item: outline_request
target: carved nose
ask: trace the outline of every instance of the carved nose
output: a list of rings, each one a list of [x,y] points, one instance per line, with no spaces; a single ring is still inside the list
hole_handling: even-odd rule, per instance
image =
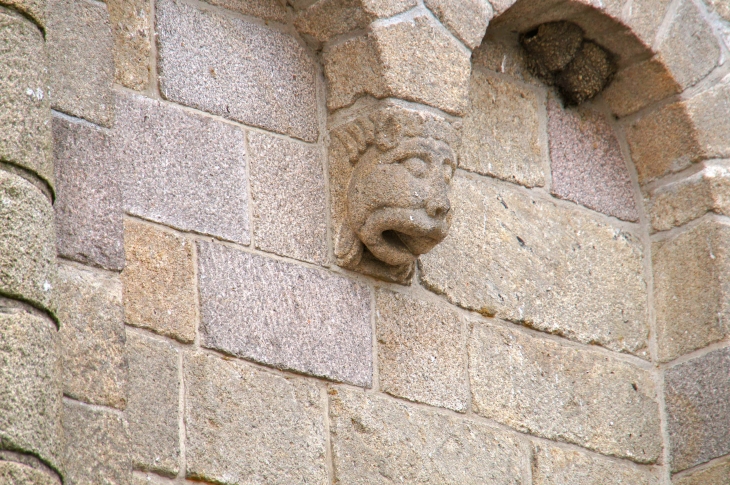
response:
[[[444,195],[440,195],[432,198],[427,201],[426,206],[426,210],[427,214],[431,217],[437,218],[441,218],[445,216],[450,210],[450,202],[448,198]]]

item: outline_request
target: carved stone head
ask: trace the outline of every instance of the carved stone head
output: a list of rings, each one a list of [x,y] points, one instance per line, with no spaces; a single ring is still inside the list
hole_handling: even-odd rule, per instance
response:
[[[335,253],[338,265],[383,279],[403,283],[412,277],[416,257],[429,251],[446,237],[450,226],[451,212],[449,197],[449,186],[458,162],[453,148],[457,140],[457,132],[453,125],[443,118],[431,113],[408,109],[397,105],[383,108],[359,118],[333,131],[330,162],[332,166],[333,219],[335,224]]]

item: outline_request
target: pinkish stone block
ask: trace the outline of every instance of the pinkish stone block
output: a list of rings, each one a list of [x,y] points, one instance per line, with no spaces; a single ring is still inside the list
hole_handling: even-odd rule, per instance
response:
[[[630,221],[638,221],[638,216],[629,173],[621,152],[620,145],[612,128],[603,116],[587,109],[563,109],[556,101],[549,101],[548,106],[548,127],[552,177],[552,192],[555,196],[572,201],[608,215]]]

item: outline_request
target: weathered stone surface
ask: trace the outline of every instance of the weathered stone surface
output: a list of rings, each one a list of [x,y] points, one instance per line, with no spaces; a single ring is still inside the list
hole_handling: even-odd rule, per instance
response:
[[[257,132],[249,132],[248,137],[249,163],[255,244],[259,249],[322,265],[327,259],[327,207],[323,161],[324,153],[320,147],[292,141]]]
[[[61,411],[61,366],[55,325],[47,320],[4,305],[0,309],[0,401],[0,447],[33,453],[58,471],[62,469],[61,450],[62,446]]]
[[[631,122],[625,129],[627,141],[630,147],[632,159],[637,171],[639,183],[644,184],[669,173],[679,171],[691,165],[698,157],[701,152],[693,124],[685,107],[682,103],[678,102],[663,107]]]
[[[661,186],[651,191],[646,195],[645,204],[654,231],[664,231],[680,226],[700,217],[710,211],[724,215],[730,215],[730,167],[727,162],[713,162],[704,162],[702,170],[684,179]]]
[[[534,75],[527,66],[526,53],[518,41],[519,35],[515,32],[505,32],[501,31],[496,33],[490,28],[487,32],[480,46],[473,51],[472,58],[473,65],[485,68],[494,72],[504,74],[523,82],[534,85],[543,86],[543,82]]]
[[[26,300],[47,309],[52,309],[52,291],[55,275],[56,253],[53,214],[53,210],[48,200],[34,185],[22,178],[4,171],[0,171],[0,293]]]
[[[725,461],[714,465],[700,471],[688,474],[676,479],[671,483],[674,485],[730,485],[730,462]]]
[[[151,43],[152,3],[146,0],[106,0],[110,22],[114,38],[115,81],[123,86],[140,91],[144,91],[149,87],[151,60]]]
[[[461,168],[530,187],[544,185],[545,162],[547,155],[547,146],[544,138],[545,126],[541,119],[541,113],[544,118],[546,96],[544,90],[537,91],[533,88],[486,73],[480,69],[475,69],[471,77],[469,98],[470,105],[464,118],[461,149],[459,155]]]
[[[327,105],[330,110],[334,110],[350,105],[358,98],[365,95],[370,95],[376,98],[386,98],[389,93],[382,74],[382,67],[372,38],[368,36],[359,36],[345,41],[336,45],[330,49],[324,51],[323,56],[324,71],[328,86],[327,95]]]
[[[640,463],[653,463],[661,456],[662,445],[656,389],[651,372],[593,350],[578,348],[484,322],[474,322],[469,347],[469,368],[472,396],[472,409],[476,413],[522,431],[551,439],[573,443],[604,454],[627,458]]]
[[[661,61],[653,57],[652,59],[631,65],[617,72],[613,79],[601,94],[609,105],[612,111],[616,116],[621,117],[631,114],[653,103],[680,92],[681,88]]]
[[[314,61],[295,39],[276,30],[240,19],[200,10],[179,0],[158,0],[156,9],[158,41],[158,65],[160,72],[160,89],[165,98],[247,124],[286,134],[309,141],[316,141],[318,135]]]
[[[52,186],[53,182],[52,146],[51,133],[50,91],[47,68],[47,61],[43,36],[36,26],[20,16],[3,9],[0,13],[0,77],[3,81],[0,85],[0,159],[14,163],[34,172]]]
[[[730,302],[727,297],[730,293],[730,226],[715,221],[703,221],[701,224],[671,239],[655,243],[652,249],[652,259],[654,275],[654,292],[657,332],[658,359],[665,362],[724,338],[730,333]]]
[[[115,151],[122,172],[124,208],[127,212],[170,225],[177,228],[216,236],[247,245],[250,240],[245,155],[245,134],[240,128],[203,116],[190,113],[178,107],[134,95],[123,95],[118,94]]]
[[[666,16],[672,0],[642,0],[637,2],[631,2],[631,9],[623,9],[622,15],[624,23],[630,27],[632,34],[638,36],[641,41],[645,46],[650,47],[654,45],[655,39],[662,23]],[[625,0],[621,5],[626,5]]]
[[[665,378],[665,398],[667,409],[667,426],[669,432],[672,470],[676,472],[730,453],[730,381],[727,377],[730,373],[730,348],[723,348],[709,353],[676,366],[666,371]]]
[[[59,265],[57,284],[58,318],[61,324],[60,341],[63,369],[63,386],[65,395],[84,402],[123,409],[127,402],[127,360],[124,354],[126,339],[122,301],[122,288],[118,277],[97,274],[68,265]]]
[[[49,67],[52,90],[52,106],[58,110],[104,126],[113,125],[114,107],[114,95],[112,88],[114,73],[113,40],[108,12],[106,6],[81,0],[48,0],[48,20],[47,39],[49,54]]]
[[[576,202],[594,210],[628,221],[637,221],[639,217],[635,202],[631,179],[615,132],[603,115],[589,109],[564,109],[556,102],[551,100],[548,105],[548,128],[551,164],[552,183],[551,192],[558,197]]]
[[[336,387],[329,390],[330,400],[330,429],[336,482],[351,484],[385,483],[432,484],[471,484],[528,485],[522,471],[529,452],[527,445],[516,435],[473,421],[439,413],[357,390]]]
[[[493,15],[492,6],[485,0],[425,0],[425,4],[451,32],[472,50],[482,42],[487,26]]]
[[[3,0],[3,4],[13,8],[27,15],[42,28],[45,28],[46,22],[47,0]]]
[[[725,20],[730,22],[730,4],[725,0],[707,0],[707,2],[713,10]]]
[[[201,304],[201,345],[274,366],[369,387],[372,379],[372,339],[370,293],[366,287],[343,277],[239,251],[217,244],[199,243],[199,281]]]
[[[124,298],[125,321],[130,325],[149,329],[159,334],[171,337],[186,343],[192,342],[195,338],[197,315],[193,243],[185,238],[140,222],[129,220],[125,222],[125,243],[127,255],[127,263],[122,275]]]
[[[381,390],[398,397],[464,412],[468,406],[469,395],[466,373],[466,336],[464,324],[459,314],[440,305],[380,289],[376,294],[376,336],[378,344],[379,379]]]
[[[287,18],[287,11],[284,5],[286,2],[279,0],[203,0],[208,4],[224,7],[230,10],[238,12],[242,14],[266,20],[281,22],[286,22]]]
[[[56,115],[53,119],[54,165],[56,176],[56,198],[54,206],[56,219],[57,249],[59,254],[70,259],[114,270],[121,270],[124,266],[122,203],[120,183],[117,166],[114,162],[110,134],[89,124],[73,122]]]
[[[376,19],[390,17],[416,6],[418,0],[322,0],[315,3],[298,15],[295,21],[295,25],[300,33],[311,36],[323,43],[335,36],[356,30],[365,29]]]
[[[730,110],[730,73],[711,88],[686,101],[687,107],[696,130],[696,134],[703,158],[730,158],[730,118],[727,114]]]
[[[180,442],[179,429],[179,388],[180,384],[179,365],[179,351],[166,342],[159,341],[135,332],[129,332],[127,351],[129,362],[129,402],[125,416],[129,423],[130,445],[130,456],[133,466],[137,469],[149,470],[166,475],[175,476],[179,469]]]
[[[645,356],[647,351],[646,288],[644,277],[642,244],[635,236],[576,211],[560,207],[553,202],[535,199],[505,184],[471,180],[458,175],[454,180],[451,196],[454,217],[450,234],[443,243],[421,258],[423,283],[432,291],[445,294],[448,299],[459,306],[519,323],[581,342],[600,345],[615,350]]]
[[[553,446],[540,444],[533,446],[533,454],[532,467],[533,485],[659,485],[659,479],[651,472],[629,465],[622,466],[616,462],[597,455],[593,455],[573,450],[567,450]]]
[[[7,461],[0,461],[0,485],[60,485],[60,480],[55,476],[47,472],[42,471],[23,464]]]
[[[642,485],[659,485],[659,481],[655,475],[648,471],[629,465],[620,466],[615,462],[597,455],[592,455],[573,450],[565,450],[556,446],[544,445],[533,445],[532,480],[534,485],[617,485],[621,484]]]
[[[690,0],[683,0],[679,6],[664,37],[660,42],[657,48],[659,60],[666,66],[682,89],[693,85],[711,71],[718,63],[721,51],[719,41],[715,36],[710,26],[706,24],[696,5]]]
[[[63,405],[63,431],[65,435],[65,451],[64,455],[65,475],[64,484],[75,485],[94,485],[104,483],[126,485],[131,483],[132,468],[129,459],[130,448],[126,423],[119,413],[86,406],[71,400],[65,399]]]
[[[185,359],[187,477],[219,483],[302,484],[324,484],[327,480],[325,457],[326,442],[322,390],[313,382],[298,378],[284,378],[235,361],[228,361],[207,354],[195,354]]]

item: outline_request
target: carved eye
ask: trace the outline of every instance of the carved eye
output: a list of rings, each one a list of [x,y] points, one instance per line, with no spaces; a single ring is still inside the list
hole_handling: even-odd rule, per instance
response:
[[[428,164],[420,158],[412,157],[405,160],[403,164],[409,172],[418,178],[422,178],[427,174],[428,170]]]

